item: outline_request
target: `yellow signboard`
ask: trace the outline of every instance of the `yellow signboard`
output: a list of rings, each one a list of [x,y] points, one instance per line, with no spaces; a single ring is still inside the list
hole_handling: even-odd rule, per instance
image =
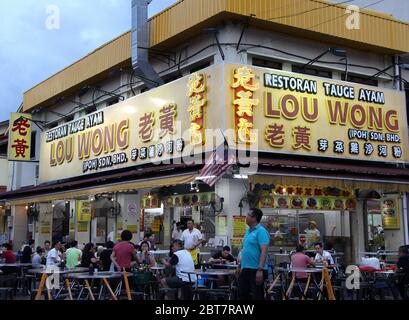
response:
[[[88,232],[88,228],[89,222],[78,222],[77,225],[77,232]]]
[[[367,86],[339,81],[262,68],[226,64],[225,77],[230,80],[226,85],[230,93],[227,97],[229,128],[235,128],[238,149],[248,148],[268,152],[342,158],[388,162],[408,162],[409,158],[407,120],[404,94],[399,91]]]
[[[159,164],[163,163],[169,164],[171,159],[176,163],[182,163],[182,157],[188,158],[192,154],[200,154],[208,148],[204,145],[205,122],[210,123],[216,128],[223,128],[223,117],[220,117],[220,104],[214,103],[210,109],[206,101],[223,101],[222,93],[223,67],[208,67],[202,71],[138,95],[117,104],[52,129],[44,133],[41,141],[40,164],[40,174],[39,179],[41,183],[56,180],[91,174],[150,163]],[[212,79],[212,88],[206,84],[208,79]],[[213,151],[213,146],[208,149]]]
[[[91,221],[92,211],[91,202],[89,201],[77,201],[77,221],[86,222],[87,222]]]
[[[117,104],[49,130],[42,135],[40,158],[40,183],[92,174],[150,163],[154,164],[188,163],[199,160],[189,156],[216,149],[227,139],[230,147],[263,152],[385,162],[404,163],[409,162],[408,133],[406,118],[405,95],[400,91],[368,86],[269,69],[235,64],[221,63],[121,102]],[[220,137],[222,142],[213,142]]]
[[[399,206],[400,198],[397,196],[389,196],[391,197],[386,197],[381,199],[381,208],[382,220],[383,228],[386,229],[400,229],[400,204]]]
[[[246,232],[247,225],[246,224],[246,217],[244,216],[233,216],[233,237],[236,238],[243,238]]]
[[[9,137],[8,160],[13,161],[30,161],[31,147],[32,118],[31,114],[12,113],[10,123]]]

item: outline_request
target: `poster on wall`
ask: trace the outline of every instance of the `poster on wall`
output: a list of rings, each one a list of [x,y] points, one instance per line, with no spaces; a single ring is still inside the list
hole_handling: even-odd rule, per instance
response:
[[[391,197],[386,197],[381,199],[381,208],[382,220],[383,228],[391,230],[392,229],[400,229],[400,208],[399,204],[400,200],[399,196],[389,196]]]
[[[51,223],[47,221],[43,221],[41,224],[40,229],[40,233],[45,234],[50,234],[51,232]]]
[[[231,240],[231,244],[232,248],[241,249],[243,244],[243,238],[232,238]]]
[[[247,225],[246,224],[246,217],[244,216],[233,216],[233,238],[244,238],[244,236],[246,232]]]
[[[89,223],[87,222],[78,222],[77,227],[77,232],[88,232],[88,227]]]
[[[91,220],[92,213],[91,210],[91,202],[89,201],[77,201],[77,221],[86,222],[90,222]]]

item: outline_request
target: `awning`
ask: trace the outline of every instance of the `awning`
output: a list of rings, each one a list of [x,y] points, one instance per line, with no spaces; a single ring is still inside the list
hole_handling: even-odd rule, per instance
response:
[[[154,188],[189,183],[193,181],[197,175],[193,174],[186,174],[182,175],[171,176],[155,179],[144,179],[126,183],[109,184],[100,187],[81,189],[72,191],[51,193],[39,196],[31,197],[25,197],[17,199],[9,200],[10,205],[25,205],[29,203],[42,202],[47,202],[57,200],[64,200],[73,199],[86,196],[92,196],[96,194],[118,192],[129,190],[137,190]]]
[[[332,187],[352,189],[371,190],[378,190],[384,192],[409,192],[409,170],[404,168],[391,167],[365,164],[365,165],[315,161],[281,159],[259,158],[259,168],[257,174],[249,177],[249,182],[253,184],[259,183],[263,184],[313,186],[322,187]]]

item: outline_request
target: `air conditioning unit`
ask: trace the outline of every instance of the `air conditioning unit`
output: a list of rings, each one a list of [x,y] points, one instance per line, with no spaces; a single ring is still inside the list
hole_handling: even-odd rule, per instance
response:
[[[7,218],[7,222],[8,228],[13,228],[13,216],[8,216]]]

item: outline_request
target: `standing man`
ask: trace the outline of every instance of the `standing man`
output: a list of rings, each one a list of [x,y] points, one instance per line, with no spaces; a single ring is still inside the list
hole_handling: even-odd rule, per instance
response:
[[[48,240],[47,239],[44,243],[44,249],[43,247],[44,251],[46,257],[47,256],[49,251],[51,250],[51,242]]]
[[[191,255],[195,265],[198,265],[199,246],[202,244],[203,240],[203,236],[201,232],[196,228],[194,228],[194,221],[190,218],[187,222],[187,229],[183,231],[180,240],[184,242],[184,248],[189,251]]]
[[[306,234],[307,238],[307,248],[310,249],[314,249],[315,243],[319,242],[320,240],[321,235],[319,230],[317,228],[317,223],[314,221],[309,221],[309,225],[308,229],[305,229],[304,232]]]
[[[239,277],[238,290],[238,295],[240,300],[264,300],[264,280],[267,279],[268,275],[267,252],[270,241],[269,233],[260,223],[263,214],[261,210],[254,207],[247,215],[246,220],[248,227],[243,240],[243,247],[241,253],[241,258],[238,270]]]
[[[131,269],[136,263],[136,253],[134,245],[131,243],[132,237],[132,233],[128,230],[124,230],[121,234],[121,241],[114,246],[113,251],[111,255],[111,260],[115,267],[117,271],[121,271],[124,269],[129,273]]]

